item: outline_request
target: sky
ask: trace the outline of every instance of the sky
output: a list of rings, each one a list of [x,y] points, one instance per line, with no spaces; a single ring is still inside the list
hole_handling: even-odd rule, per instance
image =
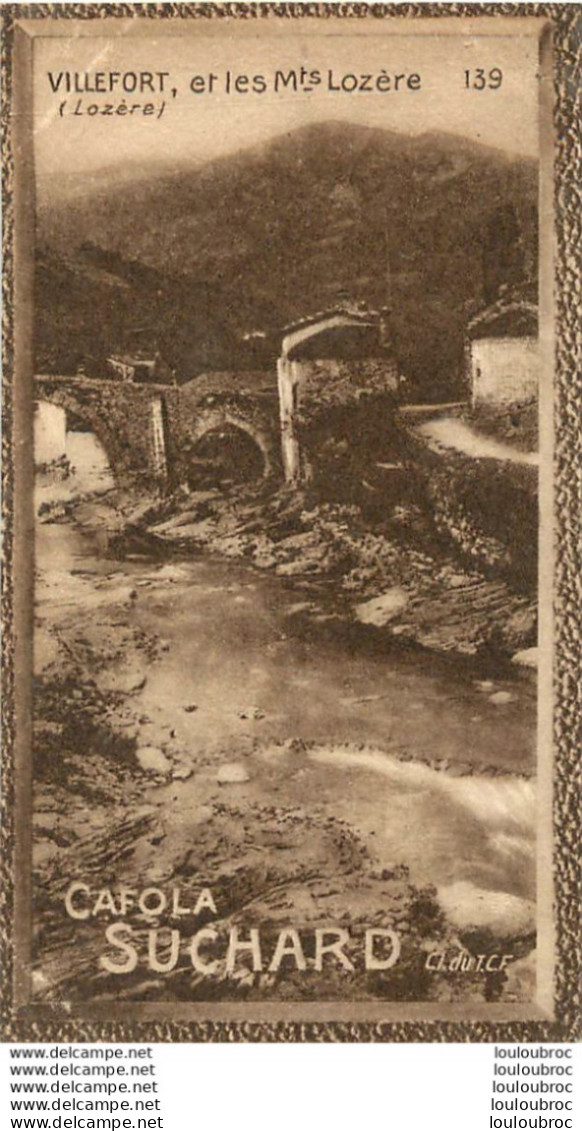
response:
[[[286,21],[276,27],[239,21],[236,27],[221,21],[186,27],[179,36],[141,28],[141,33],[110,36],[41,36],[34,41],[34,108],[35,164],[39,175],[95,171],[135,162],[170,163],[203,162],[264,141],[310,122],[337,119],[414,134],[437,130],[463,135],[514,154],[538,156],[538,30],[529,22],[511,21],[511,34],[472,35],[465,31],[434,34],[435,20],[431,34],[411,35],[400,20],[373,24],[373,35],[354,22],[320,23],[318,29],[306,29],[307,21]],[[79,95],[52,91],[49,77],[66,71],[83,73],[170,72],[164,93],[125,95],[121,92]],[[371,75],[372,86],[379,74],[420,74],[421,90],[328,91],[329,70],[336,86],[344,75]],[[298,71],[302,66],[320,71],[322,82],[309,91],[273,90],[276,72]],[[91,104],[117,107],[125,99],[129,106],[152,100],[155,115],[73,114],[81,98],[83,111]],[[226,75],[262,75],[269,89],[264,93],[225,93]],[[467,89],[465,71],[475,80],[478,70],[503,72],[499,89]],[[212,93],[195,94],[189,89],[193,76],[217,75]],[[128,24],[114,21],[120,31]],[[161,118],[156,117],[165,100]]]

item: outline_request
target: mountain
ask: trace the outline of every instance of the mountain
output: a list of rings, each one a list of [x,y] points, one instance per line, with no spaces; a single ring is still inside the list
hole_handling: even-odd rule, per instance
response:
[[[50,322],[55,285],[63,305],[79,303],[70,288],[81,285],[94,317],[103,310],[103,336],[123,334],[123,327],[111,328],[112,276],[131,288],[120,303],[130,322],[132,304],[160,338],[168,335],[167,319],[171,316],[173,338],[182,336],[190,370],[205,366],[195,346],[200,333],[207,335],[205,351],[232,359],[233,344],[244,331],[274,331],[291,319],[334,303],[342,292],[376,307],[390,304],[401,369],[429,391],[456,378],[461,367],[463,332],[469,312],[495,294],[500,284],[517,282],[536,260],[537,165],[454,135],[431,133],[413,137],[386,130],[333,121],[303,127],[263,144],[201,165],[145,169],[142,164],[111,176],[69,178],[60,191],[57,182],[42,184],[37,219],[39,249],[52,261],[53,279],[37,307],[43,348],[60,332]],[[108,283],[88,271],[88,257],[110,256]],[[146,296],[151,280],[153,290],[172,293],[172,302],[153,302]],[[109,304],[102,293],[109,286]]]

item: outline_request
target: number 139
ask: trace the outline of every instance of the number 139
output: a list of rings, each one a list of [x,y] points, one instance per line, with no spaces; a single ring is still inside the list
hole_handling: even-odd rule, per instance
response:
[[[487,89],[496,90],[502,85],[503,75],[500,68],[495,67],[487,71],[482,68],[476,68],[472,70],[465,70],[464,74],[465,78],[465,88],[481,91]]]

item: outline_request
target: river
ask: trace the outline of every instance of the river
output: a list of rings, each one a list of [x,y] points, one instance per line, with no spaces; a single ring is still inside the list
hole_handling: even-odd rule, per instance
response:
[[[535,700],[528,680],[484,680],[479,673],[419,650],[377,646],[377,634],[348,628],[321,613],[318,619],[306,612],[306,591],[299,585],[236,561],[205,558],[160,562],[114,558],[101,531],[91,528],[90,513],[87,523],[39,523],[36,543],[37,607],[43,621],[78,610],[85,618],[94,603],[118,604],[132,627],[164,640],[164,651],[148,666],[146,683],[132,699],[132,713],[142,719],[141,744],[155,745],[165,730],[193,767],[203,767],[209,749],[230,763],[244,758],[248,780],[235,787],[247,801],[270,799],[333,815],[349,823],[370,841],[381,864],[405,861],[415,884],[434,884],[453,921],[493,926],[522,902],[534,899],[534,788],[531,778],[535,740]],[[61,483],[42,478],[37,501],[71,498],[90,487],[105,492],[113,486],[93,438],[83,435],[70,440],[81,468]],[[216,795],[216,777],[197,773],[192,779],[152,785],[145,795],[167,809],[178,826],[192,807]]]

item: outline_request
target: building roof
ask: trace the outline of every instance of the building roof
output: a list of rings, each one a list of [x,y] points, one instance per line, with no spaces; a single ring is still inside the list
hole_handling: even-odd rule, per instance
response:
[[[332,319],[337,318],[343,319],[345,323],[377,325],[380,319],[380,312],[367,309],[358,309],[348,304],[344,304],[313,313],[296,320],[283,327],[283,336],[298,330],[322,323],[326,323]]]
[[[158,359],[150,354],[143,354],[138,351],[132,354],[113,354],[108,356],[107,361],[116,364],[122,364],[132,366],[154,366]]]
[[[467,327],[467,336],[472,339],[495,337],[536,337],[538,333],[538,304],[523,288],[522,290],[503,293],[497,301],[481,311],[470,320]]]
[[[381,312],[354,308],[349,305],[344,305],[313,314],[286,327],[283,333],[282,352],[291,360],[311,358],[349,358],[353,359],[386,355],[386,344],[383,340]]]

